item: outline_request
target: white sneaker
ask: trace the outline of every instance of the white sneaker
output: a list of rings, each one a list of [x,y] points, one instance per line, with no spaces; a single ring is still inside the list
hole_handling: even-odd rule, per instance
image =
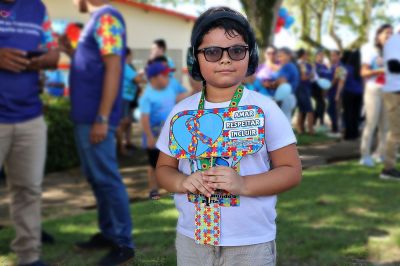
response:
[[[384,162],[384,157],[380,155],[375,154],[371,156],[373,157],[371,158],[376,162],[374,163],[380,164]]]
[[[374,161],[371,156],[365,156],[361,158],[359,162],[359,164],[367,167],[374,167],[375,164]]]
[[[338,133],[328,132],[326,135],[331,138],[341,138],[342,137],[341,133],[337,132]]]

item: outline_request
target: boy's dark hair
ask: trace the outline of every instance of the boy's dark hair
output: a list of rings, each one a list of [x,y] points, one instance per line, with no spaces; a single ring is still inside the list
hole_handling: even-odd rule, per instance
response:
[[[191,38],[191,46],[188,50],[188,54],[187,63],[189,72],[194,79],[205,81],[201,74],[197,58],[197,52],[198,48],[202,42],[205,35],[211,30],[217,28],[223,28],[227,34],[232,37],[236,37],[238,34],[243,37],[243,39],[249,47],[249,62],[247,76],[254,74],[257,68],[258,62],[258,50],[254,33],[247,19],[240,13],[228,7],[215,7],[207,10],[201,15],[199,17],[196,21],[193,28]]]
[[[165,52],[167,49],[167,45],[165,40],[163,39],[155,39],[153,43],[155,44],[161,49]]]
[[[287,55],[293,60],[293,53],[291,49],[287,47],[282,47],[284,48],[281,48],[277,51],[280,52],[281,52]]]

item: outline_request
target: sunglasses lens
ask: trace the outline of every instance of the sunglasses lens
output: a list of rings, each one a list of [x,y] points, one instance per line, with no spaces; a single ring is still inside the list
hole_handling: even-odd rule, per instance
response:
[[[211,47],[204,49],[204,55],[206,60],[210,62],[216,62],[221,59],[222,55],[222,48],[218,47]]]
[[[243,60],[246,55],[246,52],[247,50],[245,46],[233,46],[228,49],[228,53],[231,59],[236,61]]]

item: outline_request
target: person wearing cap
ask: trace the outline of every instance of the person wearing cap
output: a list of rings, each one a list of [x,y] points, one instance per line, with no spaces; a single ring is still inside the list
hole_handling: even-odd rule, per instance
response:
[[[125,62],[126,40],[126,29],[124,19],[118,10],[113,7],[105,0],[73,0],[81,13],[90,13],[91,17],[81,33],[81,37],[72,58],[70,74],[71,100],[71,115],[75,128],[75,139],[83,171],[93,191],[97,202],[99,232],[94,235],[87,241],[76,243],[76,247],[81,250],[95,250],[101,248],[110,249],[108,253],[99,261],[98,265],[118,265],[132,261],[134,257],[134,246],[131,235],[132,231],[132,224],[129,207],[129,200],[126,188],[119,173],[116,153],[115,132],[121,117],[123,71]]]
[[[141,121],[143,129],[143,146],[147,152],[149,163],[148,173],[149,195],[149,199],[159,199],[158,185],[155,179],[154,170],[156,166],[159,153],[159,150],[155,147],[156,141],[166,120],[168,115],[175,105],[178,94],[176,90],[173,87],[169,86],[170,79],[169,74],[172,70],[165,64],[156,61],[149,64],[145,70],[148,82],[144,92],[139,101],[139,107],[141,114]]]
[[[11,248],[16,254],[18,265],[26,265],[39,266],[46,265],[40,260],[41,248],[41,207],[42,185],[46,157],[47,127],[43,115],[43,108],[39,93],[40,70],[56,68],[59,57],[57,43],[45,5],[39,0],[22,1],[18,0],[0,0],[0,7],[0,162],[1,167],[4,163],[7,173],[7,182],[10,194],[10,216],[16,235],[11,244]]]

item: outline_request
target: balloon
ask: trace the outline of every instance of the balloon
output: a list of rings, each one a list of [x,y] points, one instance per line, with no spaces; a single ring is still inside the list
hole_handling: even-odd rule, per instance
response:
[[[288,15],[288,10],[285,8],[280,8],[279,11],[279,17],[282,17],[284,20]]]
[[[319,78],[321,79],[319,79],[316,81],[319,87],[323,90],[328,90],[330,89],[332,85],[331,81],[330,81],[327,79]]]
[[[132,114],[132,118],[137,121],[140,121],[141,117],[141,113],[139,109],[140,108],[136,108]]]
[[[285,99],[287,97],[292,93],[292,86],[288,83],[283,83],[277,88],[275,93],[274,98],[277,101],[281,101]]]
[[[277,26],[275,29],[275,33],[279,33],[280,32],[282,27]]]
[[[277,26],[281,27],[285,25],[285,19],[284,19],[280,17],[279,17],[277,21]]]
[[[295,22],[295,18],[291,16],[288,16],[286,19],[284,27],[286,28],[284,29],[289,29],[294,23]]]

